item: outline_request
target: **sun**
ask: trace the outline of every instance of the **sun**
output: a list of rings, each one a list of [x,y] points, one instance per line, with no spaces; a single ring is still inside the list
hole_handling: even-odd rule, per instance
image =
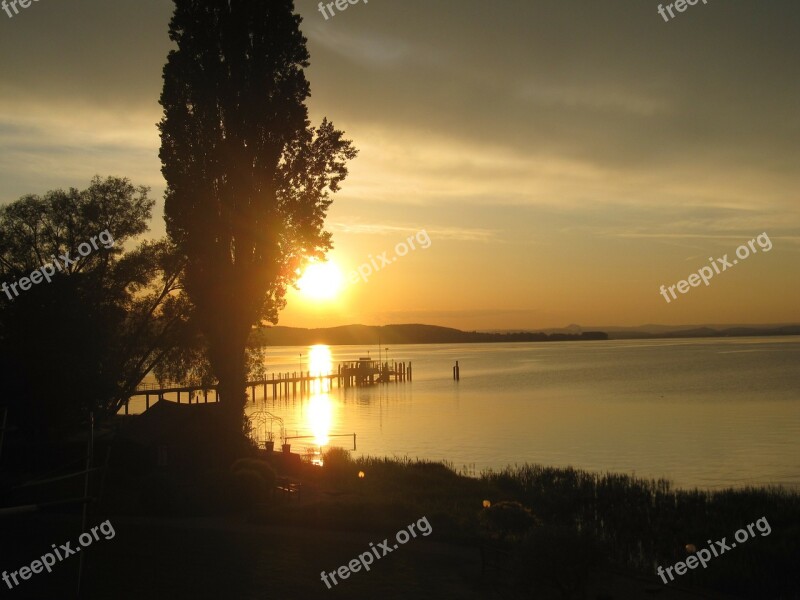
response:
[[[307,266],[301,278],[297,281],[297,285],[302,295],[310,299],[317,300],[329,300],[335,298],[338,294],[342,287],[343,281],[343,276],[339,269],[332,261],[323,263],[319,262],[312,263]]]

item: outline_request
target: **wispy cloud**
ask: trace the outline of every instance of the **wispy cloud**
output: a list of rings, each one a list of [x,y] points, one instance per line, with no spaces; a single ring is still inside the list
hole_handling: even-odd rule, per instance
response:
[[[415,227],[375,223],[341,222],[330,222],[330,228],[334,231],[351,234],[375,235],[410,234],[415,233],[423,229],[432,237],[439,239],[448,239],[452,240],[486,242],[495,237],[497,231],[488,229],[449,227]]]
[[[333,52],[353,62],[371,67],[394,67],[408,61],[414,54],[413,46],[409,43],[389,35],[372,35],[362,32],[353,34],[323,24],[304,27],[310,41],[318,44],[327,51]]]

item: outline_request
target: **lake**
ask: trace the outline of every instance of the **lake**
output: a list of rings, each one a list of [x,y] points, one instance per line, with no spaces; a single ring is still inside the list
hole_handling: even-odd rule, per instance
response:
[[[448,461],[471,474],[525,462],[574,467],[598,472],[617,471],[649,478],[666,477],[679,487],[721,488],[776,484],[800,489],[800,337],[698,339],[487,344],[403,345],[388,348],[389,361],[412,362],[414,381],[355,388],[318,389],[311,397],[263,400],[260,387],[247,412],[264,409],[284,419],[287,435],[315,436],[308,440],[292,440],[292,451],[304,452],[320,443],[348,447],[352,440],[330,435],[357,433],[356,455],[394,456]],[[353,346],[273,347],[267,350],[268,372],[300,371],[327,372],[342,361],[369,355],[378,359],[378,348]],[[459,360],[460,382],[452,380],[452,365]]]

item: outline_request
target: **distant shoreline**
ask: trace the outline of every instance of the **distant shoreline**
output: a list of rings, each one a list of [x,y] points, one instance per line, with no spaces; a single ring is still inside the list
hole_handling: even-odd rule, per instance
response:
[[[602,331],[568,332],[534,332],[530,331],[492,332],[464,331],[452,328],[420,324],[400,324],[381,326],[350,325],[337,327],[309,329],[279,326],[262,328],[253,332],[250,339],[250,346],[307,346],[316,344],[337,345],[376,345],[484,343],[586,341],[636,339],[661,339],[777,336],[800,335],[800,326],[793,325],[770,328],[760,327],[733,327],[722,329],[706,327],[673,331],[650,332],[632,329],[608,332]]]

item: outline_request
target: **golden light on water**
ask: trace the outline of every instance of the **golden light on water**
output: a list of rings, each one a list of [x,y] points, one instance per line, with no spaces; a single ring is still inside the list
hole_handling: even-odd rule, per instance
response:
[[[332,357],[330,349],[327,345],[319,344],[312,346],[309,350],[309,370],[312,376],[329,374],[332,370]]]
[[[332,402],[327,393],[330,388],[330,379],[320,379],[311,382],[311,395],[307,412],[308,426],[315,438],[315,443],[319,446],[328,445],[333,418],[333,407]],[[333,369],[331,351],[327,345],[320,344],[310,347],[308,354],[308,369],[311,376],[323,376],[331,373]]]
[[[327,345],[313,345],[309,350],[308,359],[309,360],[308,369],[312,377],[328,375],[333,372],[332,357],[330,349]],[[327,392],[330,388],[330,379],[320,379],[311,382],[311,394],[319,394]]]
[[[315,443],[320,446],[328,444],[333,417],[332,404],[330,398],[325,394],[314,395],[310,400],[307,413],[309,429],[315,437]]]

